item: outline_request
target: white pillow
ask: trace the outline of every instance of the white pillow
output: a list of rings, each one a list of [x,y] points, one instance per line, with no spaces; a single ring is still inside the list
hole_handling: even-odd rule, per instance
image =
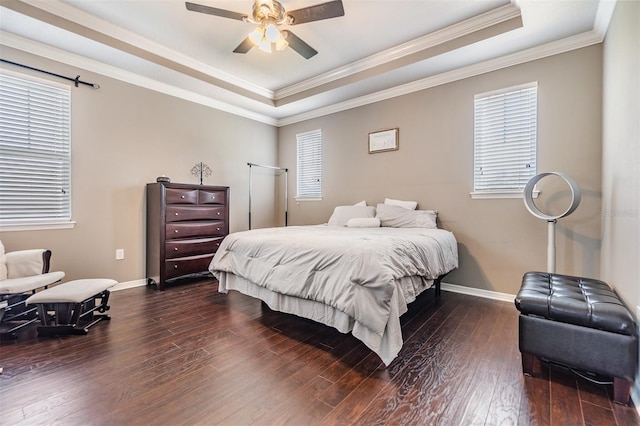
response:
[[[348,221],[353,218],[371,218],[375,217],[375,207],[371,206],[337,206],[328,222],[328,225],[333,226],[346,226]]]
[[[380,220],[376,218],[351,218],[347,223],[347,227],[356,228],[375,228],[380,227]]]
[[[355,204],[353,205],[355,206],[367,206],[366,202],[367,201],[363,200],[359,202]]]
[[[4,280],[8,278],[8,273],[6,264],[6,260],[5,249],[1,241],[0,242],[0,280]]]
[[[377,204],[376,218],[380,219],[381,226],[386,227],[409,228],[437,228],[437,211],[427,210],[410,210],[399,206],[382,204]]]
[[[387,205],[391,205],[403,207],[403,208],[411,210],[415,210],[417,207],[417,202],[415,201],[406,201],[391,199],[385,198],[384,204]]]

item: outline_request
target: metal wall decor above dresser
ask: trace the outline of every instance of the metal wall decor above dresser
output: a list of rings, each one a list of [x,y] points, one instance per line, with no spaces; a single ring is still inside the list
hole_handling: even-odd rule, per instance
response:
[[[166,281],[181,276],[208,271],[209,264],[220,244],[229,231],[228,223],[229,219],[229,188],[224,186],[212,186],[160,182],[147,184],[147,209],[146,262],[147,284],[156,284],[159,290],[164,290]]]

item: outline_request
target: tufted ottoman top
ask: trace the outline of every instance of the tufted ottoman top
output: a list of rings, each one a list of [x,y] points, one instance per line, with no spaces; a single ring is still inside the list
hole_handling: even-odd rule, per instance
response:
[[[599,280],[542,272],[528,272],[524,275],[521,288],[515,299],[515,305],[520,312],[525,315],[535,315],[553,320],[631,336],[635,333],[635,324],[631,314],[611,288],[605,283]]]

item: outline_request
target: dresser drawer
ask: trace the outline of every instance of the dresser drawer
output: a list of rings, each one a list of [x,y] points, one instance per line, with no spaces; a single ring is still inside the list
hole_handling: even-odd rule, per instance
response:
[[[187,189],[166,188],[166,204],[198,204],[198,189],[191,190]]]
[[[166,211],[166,222],[173,222],[193,220],[214,220],[218,219],[223,220],[225,217],[225,207],[223,206],[214,207],[198,206],[177,206],[167,206]]]
[[[208,267],[213,257],[213,253],[209,255],[199,256],[168,260],[165,261],[165,270],[166,278],[168,279],[188,274],[208,271]]]
[[[198,200],[199,204],[226,204],[226,191],[199,190],[198,196]]]
[[[182,223],[178,222],[166,224],[166,240],[179,239],[193,237],[208,237],[223,236],[227,233],[225,221],[203,221],[201,222],[194,222]]]
[[[220,238],[199,239],[177,240],[171,240],[166,243],[165,253],[165,257],[169,259],[206,254],[211,254],[216,252],[220,245],[224,237],[218,237]]]

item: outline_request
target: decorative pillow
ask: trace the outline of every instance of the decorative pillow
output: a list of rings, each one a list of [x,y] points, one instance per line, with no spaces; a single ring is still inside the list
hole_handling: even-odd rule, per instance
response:
[[[430,210],[410,210],[399,206],[382,204],[377,204],[376,218],[380,219],[381,226],[386,227],[409,228],[437,228],[436,219],[437,221],[437,212]]]
[[[333,226],[346,226],[348,221],[353,218],[371,218],[375,217],[375,207],[371,206],[337,206],[328,222],[328,225]]]
[[[0,242],[0,280],[4,280],[8,278],[8,273],[6,264],[6,260],[5,249],[1,241]]]
[[[367,201],[363,200],[359,202],[355,204],[353,205],[355,206],[367,206],[366,202]]]
[[[380,220],[374,217],[375,218],[354,218],[350,219],[347,223],[347,227],[356,228],[367,228],[380,227]]]
[[[417,202],[415,201],[406,201],[391,199],[385,198],[384,204],[387,205],[391,205],[398,206],[411,210],[415,210],[417,207]]]

